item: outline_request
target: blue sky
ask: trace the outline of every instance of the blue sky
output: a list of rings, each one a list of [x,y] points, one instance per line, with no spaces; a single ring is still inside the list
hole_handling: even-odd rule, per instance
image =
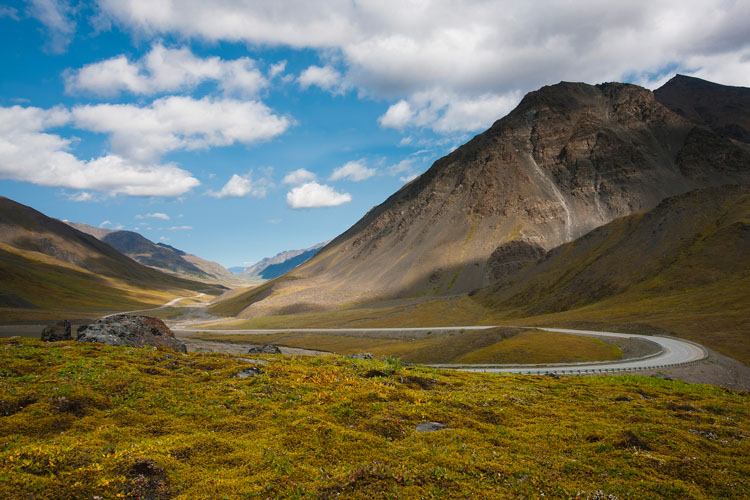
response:
[[[532,7],[518,2],[454,1],[279,1],[275,2],[103,0],[96,2],[36,0],[0,4],[0,186],[0,193],[54,217],[105,227],[130,229],[227,266],[247,265],[283,250],[307,247],[335,237],[432,163],[512,109],[526,92],[563,80],[598,82],[620,79],[655,88],[678,71],[727,84],[746,85],[750,82],[750,41],[745,22],[750,16],[750,2],[636,2],[615,6],[591,2],[535,2]]]

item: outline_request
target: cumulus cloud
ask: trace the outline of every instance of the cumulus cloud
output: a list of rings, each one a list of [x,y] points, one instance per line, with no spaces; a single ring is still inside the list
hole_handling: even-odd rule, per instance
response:
[[[346,179],[357,182],[373,177],[377,172],[375,169],[367,167],[364,159],[353,161],[351,161],[342,166],[335,169],[329,179],[331,181]]]
[[[61,107],[48,109],[14,106],[0,108],[0,178],[29,182],[39,185],[65,187],[77,190],[93,190],[137,196],[179,196],[200,184],[189,172],[170,164],[160,164],[156,162],[139,162],[115,154],[111,154],[83,161],[71,153],[71,140],[45,131],[70,123],[73,114]]]
[[[181,150],[197,150],[217,146],[227,146],[237,143],[250,144],[271,139],[283,133],[291,124],[288,118],[276,115],[260,101],[242,101],[234,99],[205,97],[200,100],[185,96],[172,96],[158,99],[149,105],[143,107],[130,104],[103,104],[79,106],[72,109],[72,118],[77,127],[95,132],[108,133],[113,151],[125,157],[140,161],[151,161],[170,151]]]
[[[407,127],[428,127],[439,133],[451,133],[482,129],[486,128],[496,120],[509,112],[520,100],[521,92],[510,92],[502,97],[492,94],[486,94],[470,98],[444,92],[432,90],[413,94],[407,100],[403,99],[392,105],[388,109],[378,120],[382,127],[402,130]]]
[[[338,193],[331,187],[327,185],[322,185],[315,182],[310,182],[294,188],[288,192],[286,198],[288,206],[294,209],[314,208],[338,206],[349,202],[353,199],[349,193]]]
[[[79,69],[65,72],[65,85],[68,92],[83,91],[105,96],[112,96],[122,92],[149,95],[166,92],[174,92],[193,88],[206,81],[215,81],[225,92],[251,96],[255,95],[269,83],[256,66],[255,60],[245,57],[233,60],[225,60],[215,57],[202,58],[195,56],[189,48],[169,48],[157,43],[140,60],[130,61],[126,56],[121,55],[99,62],[86,65]],[[277,71],[279,67],[273,66],[271,71]]]
[[[264,198],[267,193],[267,189],[270,184],[269,179],[264,178],[254,181],[252,178],[252,171],[247,174],[242,176],[234,174],[226,184],[218,192],[208,191],[207,194],[216,198],[237,198],[244,197],[248,195],[258,198]]]
[[[178,230],[189,230],[193,229],[193,227],[189,225],[184,225],[180,226],[172,226],[166,229],[173,231]]]
[[[105,220],[101,222],[99,226],[100,228],[104,228],[104,227],[112,225],[112,222],[108,220]]]
[[[442,133],[477,130],[488,125],[515,102],[522,93],[562,80],[592,82],[632,79],[651,87],[675,70],[731,85],[747,85],[750,45],[746,19],[750,18],[750,2],[707,2],[699,0],[634,1],[614,3],[585,0],[574,2],[534,2],[462,0],[429,0],[409,3],[400,0],[248,2],[233,0],[217,3],[189,0],[162,3],[155,13],[150,0],[99,0],[104,14],[121,26],[137,32],[316,49],[327,55],[334,52],[341,79],[365,94],[391,100],[394,104],[380,121],[386,127],[428,127]],[[323,79],[325,66],[315,66],[306,83],[334,88],[335,78]]]
[[[309,182],[315,181],[317,178],[316,174],[303,168],[301,168],[288,173],[283,179],[281,183],[291,185],[297,185]]]
[[[414,180],[420,176],[420,174],[410,174],[412,175],[404,176],[400,177],[400,181],[404,183],[408,183]]]
[[[324,67],[312,65],[305,69],[300,75],[297,80],[301,88],[306,89],[312,86],[316,86],[326,91],[336,92],[340,92],[344,90],[342,75],[332,67],[328,65]]]
[[[64,0],[29,0],[28,13],[39,21],[47,28],[48,40],[46,46],[48,50],[54,53],[61,53],[66,50],[75,32],[76,24],[72,17],[73,11],[69,3]]]

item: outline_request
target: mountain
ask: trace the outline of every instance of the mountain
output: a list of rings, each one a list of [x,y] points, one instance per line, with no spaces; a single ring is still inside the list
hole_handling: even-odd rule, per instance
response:
[[[321,243],[306,249],[285,251],[278,254],[273,257],[263,259],[252,266],[244,269],[237,274],[247,279],[259,278],[266,279],[273,279],[295,268],[308,260],[317,253],[319,249],[326,245],[326,243]]]
[[[132,231],[112,230],[97,228],[83,223],[67,222],[73,227],[97,238],[120,252],[145,265],[171,275],[183,278],[216,284],[229,285],[246,285],[245,281],[237,277],[218,263],[209,261],[162,243],[154,243],[138,233]]]
[[[232,299],[235,314],[245,317],[326,309],[340,304],[388,298],[462,294],[493,283],[558,246],[579,237],[617,217],[653,208],[664,198],[698,188],[750,181],[750,148],[723,137],[672,112],[656,100],[652,92],[637,86],[618,83],[595,85],[563,82],[529,93],[511,113],[449,155],[436,161],[431,168],[364,216],[359,222],[319,251],[314,258],[280,278]]]
[[[76,310],[84,312],[88,309],[123,309],[159,305],[175,295],[185,295],[190,291],[218,290],[222,288],[167,275],[145,266],[122,254],[109,245],[58,220],[4,197],[0,197],[0,308],[54,310]],[[11,312],[3,310],[3,319],[11,318]]]
[[[654,91],[655,98],[668,108],[695,123],[706,126],[719,135],[750,144],[750,88],[744,87],[725,86],[697,78],[680,75],[676,75],[660,88]]]
[[[720,350],[746,362],[750,361],[750,334],[747,307],[750,299],[750,185],[730,185],[694,191],[666,199],[652,210],[616,219],[576,240],[553,249],[539,260],[505,276],[497,284],[474,295],[492,310],[505,311],[506,315],[520,318],[552,314],[557,325],[568,311],[568,321],[579,316],[592,320],[604,317],[607,321],[647,323],[682,335]]]

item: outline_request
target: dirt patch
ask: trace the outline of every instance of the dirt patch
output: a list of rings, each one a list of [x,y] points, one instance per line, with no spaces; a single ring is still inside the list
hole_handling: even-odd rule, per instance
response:
[[[750,391],[750,368],[739,361],[709,349],[709,357],[704,361],[688,366],[639,371],[638,375],[663,376],[691,383],[710,384],[737,390]]]

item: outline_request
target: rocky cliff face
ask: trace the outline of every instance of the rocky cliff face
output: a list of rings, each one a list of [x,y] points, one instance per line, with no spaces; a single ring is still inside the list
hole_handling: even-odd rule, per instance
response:
[[[315,257],[258,294],[249,293],[244,316],[322,308],[342,303],[390,297],[464,293],[488,284],[552,248],[572,240],[617,217],[654,207],[661,199],[697,188],[750,180],[750,153],[743,147],[681,117],[656,101],[650,91],[633,85],[614,83],[593,86],[580,83],[560,83],[528,94],[514,111],[459,149],[435,162],[428,171],[372,210],[356,224],[321,250]]]

